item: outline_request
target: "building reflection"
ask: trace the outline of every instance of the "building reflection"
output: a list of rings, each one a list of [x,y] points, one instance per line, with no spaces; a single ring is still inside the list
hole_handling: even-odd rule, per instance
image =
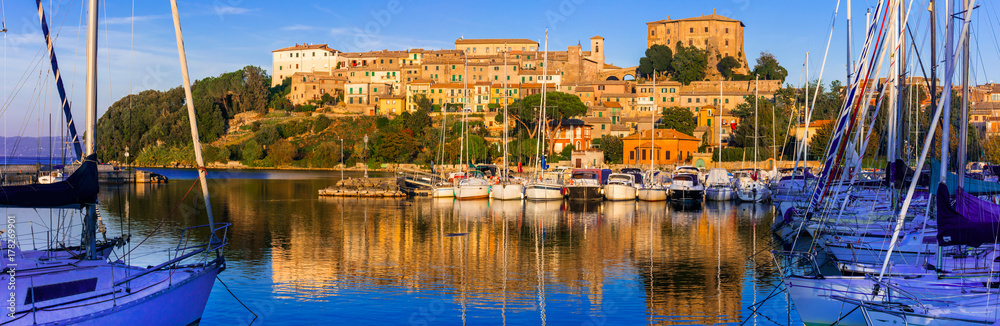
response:
[[[731,203],[705,203],[704,210],[676,211],[665,202],[605,202],[589,203],[431,199],[381,199],[315,198],[315,191],[296,182],[231,180],[226,186],[212,188],[217,219],[233,223],[229,255],[248,264],[262,264],[259,277],[270,277],[276,297],[321,301],[343,293],[400,292],[429,297],[442,293],[464,309],[496,310],[498,314],[529,311],[544,319],[553,293],[566,300],[578,300],[579,314],[596,314],[605,302],[644,301],[645,314],[654,322],[685,320],[690,324],[740,321],[746,274],[768,269],[771,260],[765,256],[750,261],[746,258],[770,245],[768,227],[757,227],[757,221],[770,220],[769,206],[738,206]],[[142,204],[132,204],[131,210],[169,211],[180,199],[189,184],[174,184],[171,191],[144,191]],[[135,223],[155,227],[156,216]],[[631,289],[622,289],[620,284],[630,284]]]

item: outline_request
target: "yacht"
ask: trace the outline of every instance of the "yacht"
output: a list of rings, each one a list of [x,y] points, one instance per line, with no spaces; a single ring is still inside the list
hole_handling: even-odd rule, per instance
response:
[[[713,168],[708,173],[705,184],[705,199],[711,201],[729,201],[733,199],[734,193],[733,184],[728,172],[722,168]]]
[[[670,197],[672,202],[683,203],[693,203],[702,201],[704,192],[704,188],[703,184],[699,179],[699,175],[688,172],[680,171],[674,173],[670,188]]]
[[[738,171],[734,174],[736,179],[734,183],[737,197],[740,201],[749,202],[763,202],[770,199],[770,192],[765,181],[764,181],[760,170],[756,169],[751,169],[747,170],[742,170]]]
[[[613,173],[608,177],[608,182],[604,187],[604,195],[605,199],[613,201],[624,200],[635,200],[637,196],[637,189],[635,186],[635,179],[634,175],[626,173]]]
[[[573,169],[569,182],[566,188],[567,196],[571,201],[599,201],[603,199],[601,179],[601,170],[595,169]]]

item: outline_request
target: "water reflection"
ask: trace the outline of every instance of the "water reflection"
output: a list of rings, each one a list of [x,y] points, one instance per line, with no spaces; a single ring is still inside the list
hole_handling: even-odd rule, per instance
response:
[[[459,201],[444,198],[384,199],[316,198],[316,190],[335,182],[328,179],[288,180],[227,179],[211,184],[217,220],[232,222],[232,244],[227,253],[231,268],[221,276],[247,301],[272,304],[264,323],[310,323],[331,318],[383,324],[551,324],[592,322],[611,324],[739,322],[750,316],[745,307],[768,295],[778,278],[766,251],[772,245],[768,228],[772,214],[768,205],[706,202],[699,210],[677,210],[666,202],[606,202],[584,203],[553,201]],[[179,203],[198,204],[190,195],[181,201],[190,184],[184,181],[129,190],[133,233],[150,232],[166,213],[134,214],[138,212],[168,212]],[[213,325],[246,315],[225,292],[215,292],[203,320]],[[119,196],[101,193],[109,216],[119,216],[125,206]],[[198,210],[169,219],[170,225],[185,225],[204,213]]]

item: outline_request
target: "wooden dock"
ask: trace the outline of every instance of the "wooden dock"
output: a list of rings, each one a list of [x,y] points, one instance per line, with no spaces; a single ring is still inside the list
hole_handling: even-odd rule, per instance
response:
[[[390,197],[405,197],[408,195],[400,189],[396,182],[396,178],[350,178],[340,181],[335,185],[318,191],[320,196],[353,197],[377,197],[381,198]]]

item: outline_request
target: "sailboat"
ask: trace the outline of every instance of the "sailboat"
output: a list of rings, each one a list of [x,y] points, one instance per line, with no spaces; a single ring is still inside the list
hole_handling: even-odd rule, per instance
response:
[[[436,198],[450,198],[455,197],[454,175],[447,178],[436,183],[431,187],[431,197]],[[447,135],[447,106],[442,106],[441,118],[441,138],[439,148],[438,162],[444,162],[444,151]]]
[[[751,202],[762,202],[770,199],[770,190],[768,187],[768,183],[763,180],[763,173],[757,168],[758,130],[758,126],[757,122],[758,116],[758,106],[759,98],[755,85],[755,104],[754,108],[755,112],[754,139],[754,169],[750,171],[743,171],[736,176],[735,187],[737,197],[740,201]]]
[[[732,181],[725,169],[721,168],[722,152],[722,132],[723,128],[722,115],[722,81],[720,81],[720,97],[718,111],[718,119],[719,124],[718,137],[719,144],[718,153],[717,167],[710,170],[706,178],[705,187],[705,199],[711,201],[731,201],[734,193]]]
[[[524,196],[524,186],[521,179],[512,177],[508,168],[508,164],[507,160],[508,154],[508,141],[507,143],[508,131],[507,90],[507,80],[506,76],[507,66],[507,53],[505,49],[503,53],[504,59],[504,95],[503,99],[504,103],[503,110],[504,122],[504,127],[502,141],[503,147],[502,166],[498,173],[498,178],[496,183],[490,186],[490,197],[497,200],[521,200]]]
[[[565,193],[565,186],[560,173],[540,171],[546,169],[544,157],[546,148],[547,150],[545,135],[547,131],[545,120],[547,121],[546,109],[547,95],[547,86],[548,82],[547,73],[548,66],[547,59],[547,46],[548,34],[546,30],[542,69],[542,88],[538,124],[538,139],[534,166],[536,170],[534,174],[525,186],[525,197],[529,200],[563,200]]]
[[[100,325],[186,325],[196,323],[200,320],[217,275],[226,268],[222,250],[226,243],[227,223],[215,223],[212,215],[194,110],[176,0],[171,3],[195,152],[209,223],[184,229],[178,247],[171,249],[170,259],[155,266],[142,267],[127,265],[120,260],[109,261],[106,249],[110,243],[97,241],[97,195],[99,191],[96,164],[95,144],[97,95],[96,80],[98,0],[88,2],[88,26],[87,105],[85,157],[81,166],[65,180],[44,185],[0,187],[0,206],[40,209],[69,209],[83,214],[83,241],[80,247],[67,250],[56,248],[37,250],[22,250],[12,241],[3,243],[4,250],[12,260],[2,259],[0,263],[5,271],[0,278],[4,284],[18,284],[11,291],[10,310],[2,325],[39,325],[83,324]],[[194,234],[200,232],[206,233],[208,239],[201,243]],[[41,1],[36,1],[42,16]]]
[[[656,93],[656,72],[654,69],[653,74],[653,113],[651,117],[651,128],[650,133],[651,137],[650,148],[650,167],[637,190],[637,199],[644,201],[663,201],[667,200],[669,189],[665,184],[664,180],[662,180],[661,172],[656,170],[656,160],[659,153],[655,142],[656,132]]]
[[[455,184],[454,193],[455,198],[459,200],[484,199],[488,199],[491,186],[486,176],[482,171],[474,170],[467,170],[475,167],[472,163],[469,141],[468,122],[467,115],[469,111],[468,103],[463,103],[462,112],[463,136],[461,140],[462,148],[460,152],[461,161],[465,164],[465,160],[469,160],[466,174]],[[465,86],[463,89],[463,98],[468,95],[468,78],[465,78]],[[468,66],[466,61],[466,67]]]

